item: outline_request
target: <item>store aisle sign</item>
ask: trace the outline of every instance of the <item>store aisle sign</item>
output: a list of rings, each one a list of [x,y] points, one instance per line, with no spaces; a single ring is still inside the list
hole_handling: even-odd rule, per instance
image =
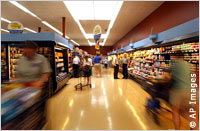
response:
[[[12,22],[8,24],[8,29],[10,33],[23,33],[24,28],[22,24],[20,22],[16,21],[12,21]]]
[[[93,32],[94,36],[94,40],[97,42],[99,39],[100,41],[102,31],[101,28],[101,26],[100,25],[96,25],[94,28]]]

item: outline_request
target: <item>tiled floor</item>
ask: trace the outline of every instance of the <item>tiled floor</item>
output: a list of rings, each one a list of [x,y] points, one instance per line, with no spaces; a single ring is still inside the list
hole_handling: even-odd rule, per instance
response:
[[[44,129],[53,130],[104,130],[150,130],[173,129],[172,117],[170,112],[164,111],[160,111],[159,117],[160,125],[156,125],[150,112],[149,114],[145,108],[146,99],[150,96],[141,88],[139,84],[130,79],[119,79],[117,80],[113,79],[113,69],[103,69],[101,78],[92,77],[92,89],[86,87],[83,91],[78,90],[77,92],[73,86],[80,81],[77,79],[70,79],[67,86],[63,89],[57,94],[47,101],[47,121],[46,125]],[[182,125],[181,129],[189,129],[188,122],[182,118]],[[123,77],[120,73],[118,77]]]

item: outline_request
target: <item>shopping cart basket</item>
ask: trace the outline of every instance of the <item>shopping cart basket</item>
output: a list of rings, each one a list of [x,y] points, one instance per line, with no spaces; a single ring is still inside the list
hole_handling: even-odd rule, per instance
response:
[[[151,92],[149,93],[150,95],[152,97],[147,99],[146,109],[151,112],[152,112],[153,117],[156,124],[159,124],[158,117],[158,110],[164,109],[165,110],[171,113],[171,111],[169,109],[165,108],[164,107],[160,105],[160,100],[162,100],[168,105],[170,105],[169,100],[169,92],[171,84],[171,82],[166,83],[161,81],[159,82],[152,82],[151,88],[150,86]]]
[[[77,91],[78,89],[83,90],[83,87],[88,87],[88,85],[91,89],[92,85],[91,87],[91,81],[88,82],[90,83],[86,83],[85,79],[86,77],[84,72],[85,72],[84,68],[82,65],[81,68],[80,68],[78,76],[79,76],[78,80],[78,84],[77,84],[74,86]]]

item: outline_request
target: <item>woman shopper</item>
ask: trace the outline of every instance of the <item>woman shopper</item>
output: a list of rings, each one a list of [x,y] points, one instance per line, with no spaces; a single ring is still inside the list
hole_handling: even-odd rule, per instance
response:
[[[90,78],[92,74],[92,61],[90,60],[88,55],[86,55],[83,63],[83,67],[85,80],[85,82],[87,78],[87,85],[91,84],[91,78]]]

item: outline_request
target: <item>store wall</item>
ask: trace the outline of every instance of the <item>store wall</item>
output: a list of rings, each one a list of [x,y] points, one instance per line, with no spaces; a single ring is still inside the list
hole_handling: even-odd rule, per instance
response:
[[[89,53],[90,54],[95,55],[96,53],[95,46],[80,46],[77,48],[79,48]],[[100,47],[100,53],[104,55],[107,55],[108,52],[112,51],[112,46],[104,46]]]
[[[154,28],[154,33],[159,33],[166,30],[176,26],[184,23],[188,21],[196,18],[199,17],[199,2],[193,1],[175,1],[171,2],[169,1],[164,3],[150,15],[146,18],[140,23],[135,27],[128,33],[117,42],[113,45],[113,49],[118,49],[122,47],[124,47],[130,44],[130,41],[134,42],[133,43],[141,40],[146,38],[150,35],[152,27]]]

